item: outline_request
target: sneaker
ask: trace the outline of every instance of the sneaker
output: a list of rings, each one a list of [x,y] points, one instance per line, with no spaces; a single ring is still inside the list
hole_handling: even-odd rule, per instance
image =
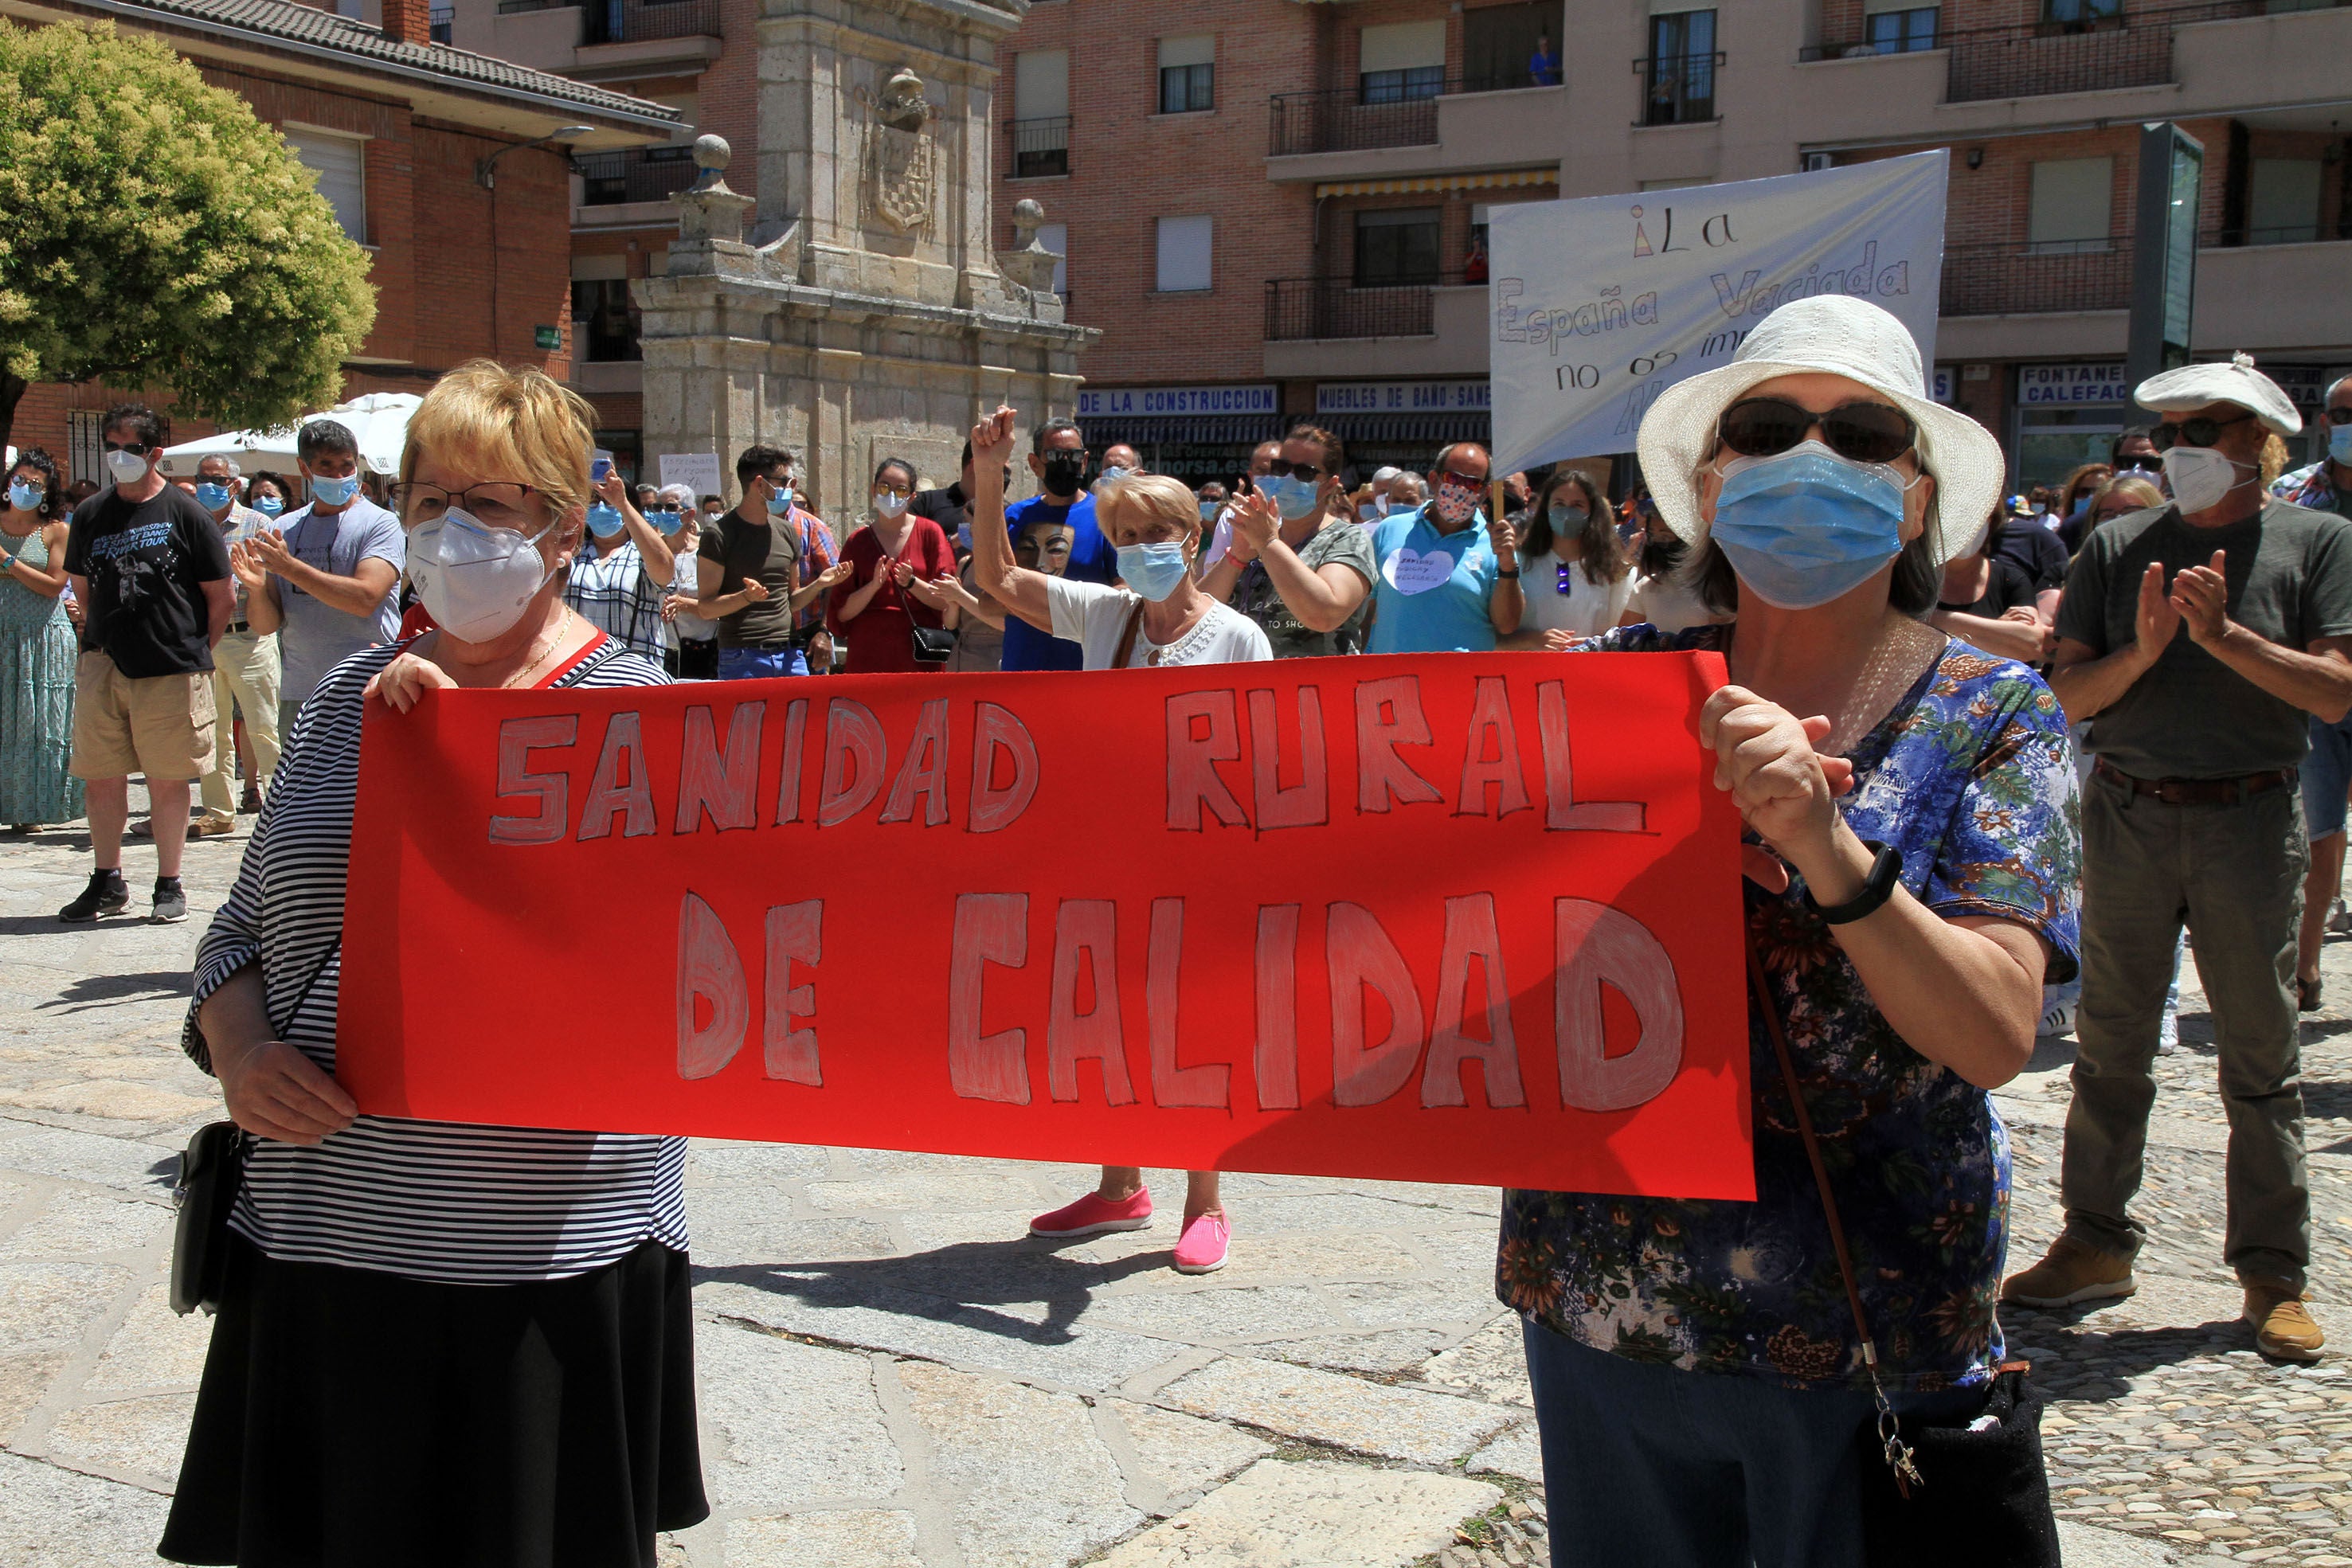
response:
[[[187,901],[179,878],[158,878],[153,885],[152,917],[153,923],[169,924],[184,922],[188,917]]]
[[[1231,1231],[1225,1214],[1210,1210],[1185,1222],[1173,1258],[1177,1272],[1195,1275],[1213,1272],[1226,1266]]]
[[[128,907],[129,896],[127,885],[118,870],[101,870],[93,872],[82,894],[58,912],[58,919],[68,923],[92,923],[104,915],[121,914]]]
[[[2059,1037],[2072,1033],[2075,1024],[2077,1009],[2076,1001],[2061,997],[2052,1000],[2046,1009],[2037,1027],[2037,1035],[2041,1037]]]
[[[2018,1305],[2042,1308],[2061,1307],[2088,1301],[2128,1297],[2137,1290],[2130,1260],[2062,1236],[2041,1262],[2004,1281],[2001,1301]]]
[[[2326,924],[2326,929],[2331,933],[2339,935],[2352,933],[2352,909],[2348,909],[2345,900],[2338,899],[2334,904]]]
[[[1150,1227],[1153,1211],[1148,1188],[1140,1188],[1129,1198],[1114,1203],[1091,1193],[1060,1209],[1037,1217],[1030,1225],[1029,1235],[1041,1238],[1070,1239],[1107,1232],[1134,1230]]]
[[[2275,1283],[2256,1281],[2244,1285],[2243,1319],[2255,1327],[2255,1347],[2264,1355],[2276,1359],[2301,1362],[2317,1362],[2326,1341],[2299,1292]]]

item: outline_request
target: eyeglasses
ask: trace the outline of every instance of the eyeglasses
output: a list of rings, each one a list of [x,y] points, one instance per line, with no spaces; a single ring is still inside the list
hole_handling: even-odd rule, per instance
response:
[[[1487,483],[1486,476],[1475,476],[1451,470],[1442,470],[1439,476],[1440,483],[1449,482],[1460,486],[1476,490],[1483,489]]]
[[[2331,425],[2341,425],[2352,423],[2352,406],[2345,407],[2330,407],[2325,411],[2325,417]]]
[[[423,481],[393,485],[390,494],[394,508],[406,519],[422,522],[438,519],[453,506],[463,508],[487,526],[521,528],[535,520],[529,507],[529,497],[538,493],[535,486],[511,482],[485,482],[455,492]]]
[[[876,486],[876,494],[887,494],[900,497],[909,497],[913,493],[913,486],[909,485],[897,484],[887,484]]]
[[[1265,476],[1270,478],[1286,475],[1303,483],[1316,483],[1323,476],[1323,470],[1316,464],[1286,464],[1278,461],[1272,464]]]
[[[2221,431],[2228,427],[2252,420],[2256,416],[2249,411],[2228,420],[2199,416],[2158,424],[2151,433],[2151,443],[2160,452],[2168,451],[2177,444],[2203,448],[2212,446],[2220,438]]]
[[[150,444],[140,443],[126,443],[102,442],[102,450],[107,453],[121,452],[138,456],[144,456],[152,449]]]
[[[1857,400],[1818,413],[1787,399],[1761,397],[1742,400],[1727,408],[1718,422],[1718,435],[1723,444],[1742,456],[1765,457],[1789,452],[1818,427],[1831,451],[1853,462],[1889,463],[1915,447],[1917,428],[1901,408]]]

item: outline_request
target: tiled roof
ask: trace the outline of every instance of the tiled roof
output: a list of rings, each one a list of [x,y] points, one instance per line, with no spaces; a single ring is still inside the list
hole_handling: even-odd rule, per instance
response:
[[[683,114],[675,108],[445,45],[393,42],[377,26],[323,9],[286,0],[82,0],[100,10],[125,16],[146,13],[328,49],[372,62],[448,78],[453,86],[470,86],[499,94],[519,93],[574,103],[588,110],[640,120],[679,121]]]

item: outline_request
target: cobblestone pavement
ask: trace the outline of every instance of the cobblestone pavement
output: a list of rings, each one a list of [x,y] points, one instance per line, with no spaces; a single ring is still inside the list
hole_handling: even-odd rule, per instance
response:
[[[1025,1219],[1092,1179],[1081,1168],[805,1146],[698,1143],[689,1175],[705,1465],[715,1518],[663,1543],[666,1568],[1050,1568],[1097,1561],[1120,1568],[1490,1568],[1547,1560],[1539,1469],[1516,1324],[1490,1295],[1496,1195],[1484,1189],[1235,1175],[1225,1187],[1238,1227],[1232,1267],[1196,1280],[1166,1267],[1173,1226],[1055,1249],[1021,1239]],[[188,1132],[218,1114],[215,1089],[176,1050],[191,951],[242,850],[241,837],[189,847],[190,924],[61,927],[53,917],[87,874],[86,841],[59,831],[0,845],[0,1563],[24,1567],[152,1563],[210,1327],[165,1307],[169,1174]],[[2055,1394],[2048,1446],[2074,1563],[2352,1563],[2352,1393],[2332,1362],[2304,1372],[2255,1357],[2219,1256],[2221,1128],[2199,999],[2189,1001],[2189,1051],[2168,1060],[2149,1189],[2157,1232],[2138,1298],[2098,1312],[2024,1316],[2011,1326]],[[2020,1253],[2047,1241],[2065,1087],[2062,1043],[2004,1098],[2020,1153]],[[2330,1009],[2312,1029],[2313,1145],[2352,1144],[2345,1015]],[[2352,1298],[2352,1157],[2317,1154],[2324,1301]],[[135,910],[143,911],[148,850],[130,853]],[[2352,949],[2331,981],[2352,998]],[[2320,1309],[2329,1328],[2352,1335],[2352,1316]]]

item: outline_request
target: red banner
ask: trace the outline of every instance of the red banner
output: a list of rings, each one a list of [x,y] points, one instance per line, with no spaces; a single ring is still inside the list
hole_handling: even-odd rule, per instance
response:
[[[338,1074],[368,1112],[472,1122],[682,1134],[1030,1158],[1734,1198],[1753,1197],[1735,810],[1711,782],[1695,719],[1723,671],[1714,656],[1512,654],[1304,661],[1078,674],[885,676],[429,695],[408,716],[369,707],[346,916]]]

